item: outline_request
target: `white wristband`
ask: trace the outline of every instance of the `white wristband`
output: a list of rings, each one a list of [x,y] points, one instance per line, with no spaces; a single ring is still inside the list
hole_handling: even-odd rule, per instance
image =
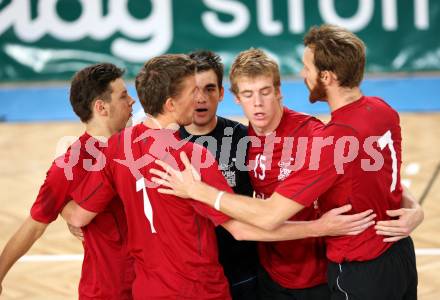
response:
[[[220,211],[220,207],[221,197],[223,196],[224,192],[225,191],[220,191],[217,195],[217,196],[214,203],[214,208],[218,211]]]

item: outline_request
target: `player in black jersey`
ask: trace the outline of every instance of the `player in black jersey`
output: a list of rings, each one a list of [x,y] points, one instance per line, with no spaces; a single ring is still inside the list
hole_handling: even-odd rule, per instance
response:
[[[215,157],[224,176],[235,193],[251,196],[253,192],[247,171],[241,167],[239,171],[238,165],[244,166],[246,149],[237,149],[240,139],[247,136],[247,127],[238,122],[227,119],[216,115],[218,104],[222,100],[224,93],[222,82],[223,76],[223,65],[219,56],[211,51],[199,51],[189,54],[197,63],[196,83],[201,92],[196,100],[196,106],[193,118],[193,124],[180,128],[181,139],[191,136],[190,141],[198,143],[208,148]],[[256,298],[256,276],[258,267],[258,256],[255,242],[243,241],[237,241],[220,225],[216,230],[219,252],[219,259],[224,268],[225,274],[229,282],[233,299],[247,300]]]

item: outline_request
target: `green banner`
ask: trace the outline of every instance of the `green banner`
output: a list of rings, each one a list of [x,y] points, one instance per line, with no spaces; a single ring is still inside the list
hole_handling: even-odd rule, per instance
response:
[[[228,67],[237,53],[250,47],[258,47],[267,51],[279,62],[283,75],[296,75],[302,66],[302,37],[310,26],[325,23],[339,24],[355,32],[367,43],[367,72],[405,72],[440,71],[440,1],[436,0],[237,0],[36,0],[0,0],[0,82],[19,81],[64,80],[70,78],[73,72],[91,63],[109,61],[127,69],[128,77],[134,77],[142,64],[150,57],[168,52],[176,53],[187,52],[198,49],[210,49],[219,53]]]

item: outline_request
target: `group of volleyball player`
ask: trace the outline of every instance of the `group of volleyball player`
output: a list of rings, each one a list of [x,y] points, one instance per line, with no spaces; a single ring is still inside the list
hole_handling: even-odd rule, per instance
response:
[[[66,220],[72,233],[83,241],[84,257],[78,291],[79,299],[400,299],[417,299],[417,275],[414,246],[409,235],[423,220],[423,209],[400,182],[401,150],[402,137],[398,113],[381,98],[363,95],[360,86],[363,79],[366,55],[364,43],[353,33],[337,26],[322,25],[310,29],[304,37],[303,69],[300,74],[309,91],[309,102],[326,101],[332,117],[326,124],[314,117],[288,108],[295,107],[295,99],[283,99],[279,66],[264,51],[254,48],[242,51],[234,59],[229,74],[232,95],[249,122],[248,126],[217,115],[217,108],[224,96],[223,79],[224,71],[220,56],[208,50],[195,51],[189,54],[166,54],[154,57],[145,62],[135,79],[137,95],[146,116],[144,122],[127,127],[135,100],[128,94],[123,77],[123,70],[111,63],[101,63],[86,67],[76,73],[71,81],[70,100],[73,110],[85,126],[85,132],[64,154],[54,160],[27,218],[5,246],[0,258],[0,295],[4,277],[16,261],[24,255],[50,224],[60,215]]]

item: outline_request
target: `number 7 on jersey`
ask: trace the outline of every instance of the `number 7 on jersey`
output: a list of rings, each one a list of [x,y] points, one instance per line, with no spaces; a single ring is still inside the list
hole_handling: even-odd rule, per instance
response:
[[[141,189],[143,193],[143,196],[144,213],[149,222],[151,227],[152,233],[157,233],[154,226],[153,221],[153,212],[151,204],[147,193],[145,179],[144,177],[143,177],[136,181],[136,190],[138,193]]]
[[[379,138],[378,143],[382,151],[386,146],[388,146],[391,154],[392,164],[392,182],[390,188],[390,192],[392,192],[395,190],[397,181],[397,161],[396,152],[394,148],[394,143],[392,139],[391,131],[389,129],[384,135]]]

